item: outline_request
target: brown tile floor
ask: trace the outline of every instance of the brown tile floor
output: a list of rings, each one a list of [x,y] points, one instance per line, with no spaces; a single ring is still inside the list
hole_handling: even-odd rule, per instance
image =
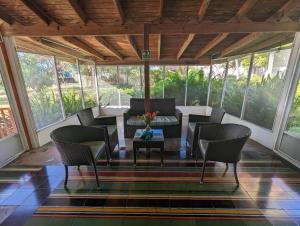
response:
[[[63,184],[64,169],[60,162],[58,153],[53,145],[49,144],[40,149],[25,153],[11,165],[0,169],[0,224],[9,226],[22,225],[31,226],[44,225],[82,226],[109,225],[113,226],[154,225],[166,226],[173,225],[201,225],[214,226],[218,225],[245,226],[300,225],[300,174],[283,162],[270,150],[250,140],[243,149],[242,159],[239,163],[238,171],[241,184],[237,188],[235,184],[232,166],[224,174],[225,164],[221,163],[208,162],[204,184],[199,184],[201,161],[196,164],[185,147],[186,117],[185,119],[182,139],[166,139],[165,165],[161,168],[159,158],[159,153],[156,149],[148,152],[141,150],[138,155],[138,162],[137,167],[133,167],[132,160],[131,140],[123,140],[122,126],[119,127],[122,149],[113,153],[113,161],[111,166],[106,166],[105,160],[100,160],[97,168],[100,179],[100,189],[96,186],[94,170],[90,167],[82,166],[79,171],[76,167],[70,167],[68,185],[66,189]],[[123,121],[119,117],[118,121],[121,126]]]

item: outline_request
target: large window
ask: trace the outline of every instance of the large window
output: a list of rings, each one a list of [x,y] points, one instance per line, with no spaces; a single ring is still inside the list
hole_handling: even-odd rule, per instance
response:
[[[150,66],[150,94],[151,98],[163,98],[164,94],[164,67],[162,66]]]
[[[79,66],[80,64],[80,69],[81,79],[83,91],[84,102],[85,108],[94,107],[95,107],[97,103],[96,84],[96,80],[95,76],[94,65],[90,63],[86,62],[80,61]]]
[[[255,54],[252,72],[247,99],[245,112],[244,119],[269,129],[272,129],[274,120],[276,115],[277,108],[281,94],[283,86],[285,74],[290,54],[290,49],[284,49],[270,52],[262,53]]]
[[[228,71],[226,83],[226,89],[224,99],[223,106],[227,113],[231,114],[240,118],[244,98],[245,90],[245,89],[247,85],[247,80],[251,56],[246,56],[246,57],[234,59],[234,60],[229,61]]]
[[[18,53],[18,54],[23,76],[25,83],[35,124],[37,129],[40,129],[51,124],[59,121],[63,119],[63,115],[60,103],[58,89],[57,85],[55,72],[54,61],[52,57],[27,53],[22,53]]]
[[[72,62],[72,63],[60,60],[56,60],[57,70],[62,96],[63,103],[66,116],[68,117],[72,115],[77,113],[78,111],[82,110],[82,98],[81,91],[80,80],[77,68],[76,62]]]
[[[111,106],[129,106],[130,98],[135,97],[141,98],[144,94],[144,90],[143,73],[140,66],[98,66],[97,69],[98,79],[99,93],[101,100],[101,104],[104,106],[110,105]]]
[[[185,96],[186,76],[186,66],[166,66],[165,69],[164,90],[165,98],[175,98],[176,104],[176,105],[181,106],[185,105]]]
[[[102,106],[112,105],[113,106],[117,106],[121,105],[120,101],[121,103],[120,93],[117,87],[118,81],[118,68],[115,66],[97,66],[97,74],[98,82],[99,94],[100,102]]]
[[[0,76],[0,139],[10,135],[13,134],[17,133],[17,131],[14,119],[11,108],[10,107],[6,93],[6,92],[3,81],[1,75]]]
[[[187,87],[187,101],[186,105],[189,106],[206,105],[207,101],[208,88],[209,80],[210,66],[189,66],[188,76]]]
[[[226,67],[226,63],[222,63],[220,64],[213,64],[212,67],[211,84],[209,100],[209,105],[213,107],[220,107],[221,103],[223,89],[225,77]]]
[[[139,97],[139,98],[143,97],[143,82],[142,75],[140,70],[140,66],[119,66],[119,82],[118,86],[120,90],[121,96],[121,105],[124,106],[128,106],[130,102],[130,98],[135,97]]]

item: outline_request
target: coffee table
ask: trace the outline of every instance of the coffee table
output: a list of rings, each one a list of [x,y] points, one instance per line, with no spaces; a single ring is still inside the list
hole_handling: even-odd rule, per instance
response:
[[[151,140],[147,140],[147,141],[141,138],[141,136],[144,130],[142,129],[137,129],[134,136],[133,141],[134,160],[134,164],[136,167],[136,158],[137,152],[139,148],[145,148],[149,149],[154,148],[159,148],[161,153],[161,166],[163,166],[164,161],[163,157],[164,151],[164,139],[163,130],[161,129],[153,129],[153,138],[152,136]]]

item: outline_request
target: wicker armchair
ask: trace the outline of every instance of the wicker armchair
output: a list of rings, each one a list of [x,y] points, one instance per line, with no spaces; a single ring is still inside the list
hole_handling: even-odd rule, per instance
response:
[[[104,128],[97,128],[89,127],[78,125],[71,125],[58,128],[51,132],[50,136],[54,142],[61,156],[63,163],[65,167],[65,181],[64,185],[67,186],[68,176],[68,166],[78,166],[78,169],[82,165],[92,165],[94,169],[97,182],[98,187],[99,186],[99,182],[96,165],[95,161],[99,159],[103,154],[106,154],[107,162],[109,161],[108,147]]]
[[[208,125],[219,124],[221,123],[224,116],[225,112],[222,108],[213,108],[210,116],[198,115],[193,114],[189,114],[188,123],[187,135],[186,140],[186,146],[189,146],[191,151],[191,155],[196,154],[196,162],[198,159],[198,151],[199,153],[198,144],[198,139],[199,127],[203,125]]]
[[[117,125],[117,121],[115,116],[107,116],[96,118],[94,118],[92,108],[87,108],[77,113],[77,116],[81,125],[86,126],[96,127],[105,129],[109,145],[109,150],[110,158],[111,160],[111,155],[117,144],[119,148],[119,143]]]
[[[200,182],[203,183],[206,162],[207,160],[214,161],[222,162],[226,163],[226,171],[228,168],[228,163],[233,163],[234,167],[234,173],[236,182],[239,187],[239,182],[237,172],[237,164],[241,157],[241,151],[245,143],[251,135],[251,130],[247,127],[241,125],[233,124],[216,124],[212,125],[201,126],[199,130],[199,137],[198,144],[202,155],[204,159],[202,169],[202,173]]]

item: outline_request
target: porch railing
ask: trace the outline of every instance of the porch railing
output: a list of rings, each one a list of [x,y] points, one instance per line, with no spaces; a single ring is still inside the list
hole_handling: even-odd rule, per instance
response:
[[[14,118],[12,113],[11,108],[7,107],[0,107],[0,138],[3,138],[12,134],[13,134],[17,133],[17,129],[16,127]]]

